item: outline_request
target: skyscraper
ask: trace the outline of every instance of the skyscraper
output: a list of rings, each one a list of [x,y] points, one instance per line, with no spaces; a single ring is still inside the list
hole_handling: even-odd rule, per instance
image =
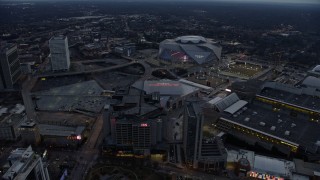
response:
[[[185,154],[185,161],[190,167],[197,168],[204,170],[204,171],[211,170],[215,171],[223,169],[226,164],[227,154],[221,139],[213,134],[214,131],[211,123],[212,118],[205,116],[205,106],[204,102],[197,100],[191,100],[186,103],[184,115],[184,129],[183,146]]]
[[[8,158],[8,162],[10,166],[10,167],[7,171],[2,177],[5,180],[50,180],[48,172],[46,165],[42,160],[42,158],[33,151],[31,146],[27,147],[29,148],[19,148],[15,150],[13,150]]]
[[[0,47],[0,90],[7,89],[13,89],[14,85],[18,80],[20,77],[21,73],[20,62],[18,58],[17,46],[14,44],[6,44],[1,46]]]
[[[65,70],[69,70],[70,64],[70,58],[68,46],[68,40],[66,36],[55,36],[57,37],[52,37],[49,41],[49,45],[51,56],[51,62],[52,70],[55,71]]]

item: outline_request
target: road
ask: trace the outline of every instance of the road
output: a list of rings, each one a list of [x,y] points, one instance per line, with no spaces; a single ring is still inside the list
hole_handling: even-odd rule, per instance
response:
[[[101,113],[97,119],[92,129],[91,130],[91,134],[87,141],[83,146],[80,151],[79,156],[78,163],[73,170],[71,174],[71,179],[74,179],[79,180],[84,179],[89,168],[95,163],[95,159],[99,153],[99,149],[98,149],[100,142],[97,142],[98,138],[101,133],[103,125],[103,114]]]
[[[22,90],[21,92],[23,100],[26,110],[27,116],[29,120],[34,120],[36,119],[36,115],[33,103],[30,92],[31,90],[34,86],[37,81],[37,78],[29,76],[28,75],[27,81],[26,79],[22,85]]]
[[[135,64],[140,64],[136,62],[130,62],[128,63],[117,65],[110,67],[103,68],[92,70],[86,70],[74,72],[63,72],[57,73],[59,72],[54,73],[46,74],[39,75],[38,77],[42,78],[43,77],[50,77],[65,76],[72,75],[87,74],[101,72],[108,71],[112,70],[129,66]]]

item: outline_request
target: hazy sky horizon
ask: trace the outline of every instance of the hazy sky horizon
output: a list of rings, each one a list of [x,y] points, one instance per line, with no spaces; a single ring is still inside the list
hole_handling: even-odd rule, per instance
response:
[[[7,2],[14,1],[52,1],[50,2],[55,1],[115,1],[113,2],[122,1],[122,2],[125,1],[131,2],[138,1],[143,1],[148,2],[148,1],[152,2],[159,1],[157,2],[170,1],[190,1],[199,2],[203,1],[210,2],[243,2],[262,3],[285,3],[304,4],[320,4],[320,0],[3,0]]]

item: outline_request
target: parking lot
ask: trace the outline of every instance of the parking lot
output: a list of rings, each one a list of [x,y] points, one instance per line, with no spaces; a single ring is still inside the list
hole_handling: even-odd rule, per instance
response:
[[[233,64],[229,64],[229,66],[222,69],[220,71],[221,74],[233,76],[239,76],[241,77],[250,78],[256,75],[260,72],[261,72],[268,68],[258,65],[247,63],[242,63],[236,62]]]

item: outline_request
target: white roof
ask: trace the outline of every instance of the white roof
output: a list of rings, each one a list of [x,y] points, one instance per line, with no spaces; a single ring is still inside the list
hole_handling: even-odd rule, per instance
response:
[[[277,159],[264,156],[256,155],[254,161],[254,170],[262,173],[266,173],[276,175],[286,175],[288,170],[286,170],[286,165],[284,160]]]
[[[302,83],[302,84],[307,86],[309,87],[320,88],[320,79],[312,76],[308,76]]]
[[[180,41],[182,43],[191,43],[198,44],[196,43],[206,42],[206,39],[204,37],[200,36],[181,36],[179,37],[178,37],[174,40],[176,41]]]
[[[223,111],[225,112],[229,112],[227,113],[233,114],[239,110],[247,104],[248,104],[248,102],[243,100],[240,100],[230,106]]]
[[[315,66],[312,70],[312,71],[316,72],[320,72],[320,65]]]
[[[184,79],[179,79],[179,82],[193,86],[198,88],[208,90],[212,90],[212,88],[207,86],[192,82],[193,81],[189,81]]]
[[[220,112],[224,110],[236,102],[240,100],[236,93],[233,93],[231,94],[226,97],[215,103],[215,105],[219,110]]]

